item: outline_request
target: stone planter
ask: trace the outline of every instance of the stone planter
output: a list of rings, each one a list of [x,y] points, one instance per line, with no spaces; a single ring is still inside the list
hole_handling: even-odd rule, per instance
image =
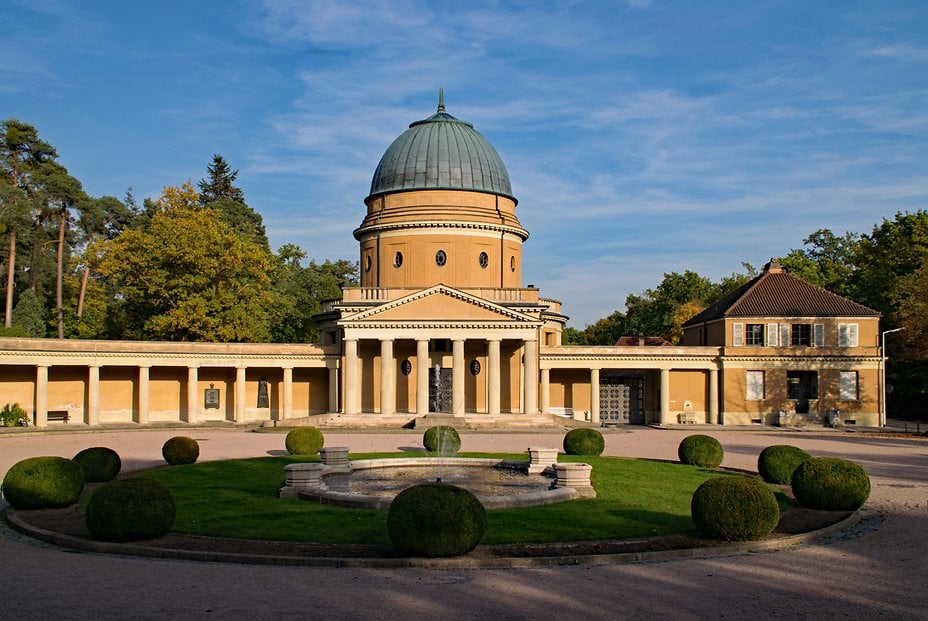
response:
[[[322,463],[330,468],[334,471],[342,472],[346,472],[350,469],[349,454],[349,447],[324,447],[319,450]]]
[[[299,463],[285,466],[285,485],[279,492],[279,496],[283,498],[296,498],[300,490],[308,488],[318,488],[322,486],[322,476],[329,471],[326,465],[319,463]]]
[[[528,474],[536,474],[553,471],[553,468],[557,461],[558,449],[554,448],[527,448],[530,460],[528,468]]]
[[[556,488],[565,487],[573,489],[576,491],[579,497],[590,498],[596,497],[596,493],[591,483],[590,477],[592,468],[589,464],[583,463],[558,463],[554,465],[555,479],[554,485]]]

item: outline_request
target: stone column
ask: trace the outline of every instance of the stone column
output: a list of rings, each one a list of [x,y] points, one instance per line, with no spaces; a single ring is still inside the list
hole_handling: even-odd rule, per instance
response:
[[[358,339],[344,339],[345,357],[345,384],[344,388],[345,398],[345,414],[358,414],[360,411],[360,388],[358,374],[359,369],[358,352]]]
[[[329,395],[328,410],[333,413],[339,411],[339,370],[336,366],[332,368],[329,368]]]
[[[660,425],[669,424],[672,422],[670,414],[670,369],[660,369]]]
[[[138,405],[137,422],[140,424],[149,424],[150,399],[150,368],[147,366],[140,366],[138,370]]]
[[[234,386],[235,394],[234,415],[236,424],[240,424],[245,421],[246,407],[246,368],[242,367],[236,367],[236,377]]]
[[[538,370],[537,347],[537,340],[524,340],[524,389],[525,401],[523,410],[525,414],[534,415],[538,413],[537,399],[538,387]]]
[[[279,416],[281,420],[293,417],[293,367],[283,367],[283,391],[282,400],[283,398],[282,410]]]
[[[35,418],[35,424],[38,428],[47,426],[48,399],[48,381],[49,365],[37,365],[36,370]]]
[[[429,410],[429,360],[428,351],[429,341],[426,339],[417,339],[416,344],[416,414],[420,416],[427,415]]]
[[[543,414],[550,414],[550,369],[542,368],[540,371],[541,376],[540,399],[540,409]]]
[[[597,425],[601,424],[600,403],[600,369],[591,369],[590,384],[590,404],[591,422]]]
[[[198,383],[198,368],[191,365],[188,369],[187,392],[187,422],[191,424],[197,423],[199,419],[199,413],[198,400],[199,396]]]
[[[718,371],[715,367],[709,370],[709,422],[712,424],[719,424],[719,403],[718,380]]]
[[[394,343],[392,339],[383,339],[381,342],[381,369],[380,402],[380,411],[381,415],[391,415],[395,414],[396,406],[396,366],[394,358]]]
[[[488,415],[499,415],[501,412],[501,355],[500,351],[501,347],[501,342],[498,338],[487,341],[488,351],[488,367],[487,371],[488,393]]]
[[[462,339],[454,339],[452,343],[453,364],[452,389],[452,414],[456,416],[460,416],[464,414],[465,408],[465,374],[466,372],[464,354],[464,349],[465,341]]]
[[[88,366],[88,397],[87,410],[85,418],[86,422],[89,426],[94,426],[99,424],[100,399],[100,367],[95,365]]]

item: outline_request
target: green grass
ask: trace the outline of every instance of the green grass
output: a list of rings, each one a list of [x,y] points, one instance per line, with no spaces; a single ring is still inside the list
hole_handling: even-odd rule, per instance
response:
[[[300,456],[283,456],[191,464],[160,469],[141,475],[158,479],[172,490],[178,510],[174,532],[249,539],[331,543],[390,544],[386,526],[387,511],[335,507],[305,500],[277,498],[278,491],[284,484],[284,465],[315,460]],[[724,473],[679,464],[618,458],[562,455],[559,460],[585,462],[593,465],[592,482],[599,497],[527,509],[506,509],[488,511],[488,526],[483,544],[560,542],[634,538],[696,532],[690,516],[690,503],[693,492],[704,480]],[[466,453],[465,457],[489,457],[525,460],[525,455]],[[410,454],[352,454],[353,459],[404,457]]]

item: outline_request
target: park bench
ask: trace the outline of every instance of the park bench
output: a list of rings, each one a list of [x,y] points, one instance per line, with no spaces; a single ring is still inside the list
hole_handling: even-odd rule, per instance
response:
[[[65,423],[69,423],[70,414],[68,410],[51,410],[47,412],[47,421],[62,421]]]

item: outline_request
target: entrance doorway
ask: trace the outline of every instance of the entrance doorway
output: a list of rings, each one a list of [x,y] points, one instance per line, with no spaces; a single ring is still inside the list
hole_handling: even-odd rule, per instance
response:
[[[796,414],[808,414],[810,411],[810,400],[814,400],[818,399],[818,374],[814,371],[787,371],[787,379],[788,399],[796,401]]]
[[[600,378],[600,420],[603,425],[618,424],[628,424],[645,425],[645,378],[640,375],[634,375],[628,372],[613,370],[602,370]]]
[[[437,365],[429,370],[429,411],[437,413],[452,413],[453,372],[453,369],[444,369]]]

